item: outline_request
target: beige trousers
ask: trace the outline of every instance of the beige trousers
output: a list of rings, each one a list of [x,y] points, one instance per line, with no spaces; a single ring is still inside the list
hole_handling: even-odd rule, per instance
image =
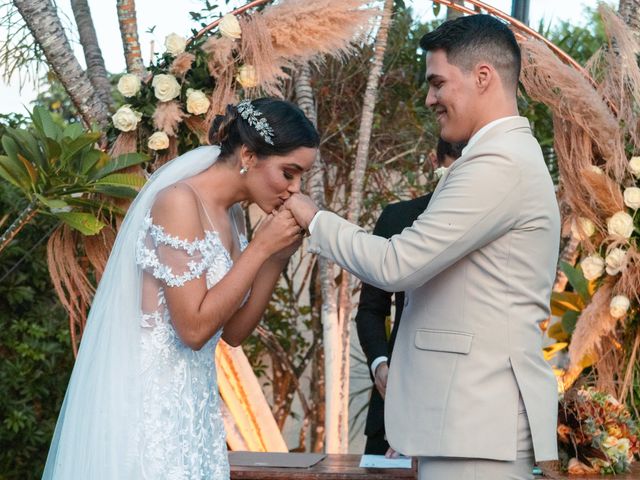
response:
[[[521,411],[518,416],[518,432],[517,457],[515,461],[502,461],[482,459],[441,457],[418,457],[418,480],[530,480],[534,478],[532,471],[534,463],[534,456],[530,428],[526,413],[521,403]]]

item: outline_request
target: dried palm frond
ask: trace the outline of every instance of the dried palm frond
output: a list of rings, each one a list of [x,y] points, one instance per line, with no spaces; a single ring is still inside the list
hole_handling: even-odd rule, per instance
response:
[[[170,73],[177,77],[183,77],[190,70],[194,60],[196,56],[188,52],[182,52],[176,56],[169,69]]]
[[[186,115],[182,110],[179,102],[174,100],[167,102],[159,102],[153,114],[153,122],[156,129],[164,132],[169,136],[175,136],[178,130],[178,126]]]
[[[177,157],[178,155],[178,147],[177,138],[174,136],[169,136],[169,144],[168,148],[158,152],[155,162],[153,164],[153,170],[156,170],[169,161]]]
[[[127,153],[133,153],[137,151],[137,132],[121,132],[116,139],[114,143],[111,147],[109,151],[110,156],[114,158],[120,155]]]
[[[612,317],[609,312],[609,306],[613,290],[614,279],[607,278],[593,296],[590,302],[580,315],[569,346],[569,354],[570,362],[569,371],[574,370],[580,363],[586,355],[597,356],[597,350],[600,345],[601,339],[612,332],[617,324],[618,320]]]
[[[80,339],[86,320],[86,313],[95,292],[94,288],[86,273],[87,262],[85,258],[78,255],[75,246],[79,244],[78,233],[74,231],[64,223],[50,236],[47,247],[47,254],[48,266],[53,286],[62,304],[69,314],[70,329],[73,351],[76,356]]]
[[[215,80],[215,85],[211,97],[211,105],[207,117],[209,125],[215,115],[223,113],[227,104],[231,98],[235,98],[235,94],[233,81],[235,73],[235,61],[234,54],[237,44],[235,40],[225,37],[212,37],[203,44],[202,49],[208,56],[208,68],[211,75]]]
[[[286,70],[297,65],[320,59],[323,55],[342,56],[347,54],[353,49],[353,42],[367,30],[363,28],[378,11],[370,8],[362,8],[368,3],[361,0],[318,0],[311,2],[307,0],[288,0],[266,8],[262,13],[247,18],[242,24],[242,57],[255,67],[261,88],[268,92],[277,92],[288,75]]]
[[[634,33],[612,9],[604,5],[600,5],[598,10],[602,18],[609,41],[608,48],[603,49],[603,62],[606,66],[606,74],[603,78],[602,92],[616,103],[619,123],[622,133],[630,138],[636,146],[640,145],[640,125],[638,121],[638,109],[640,105],[640,69],[637,62],[637,56],[640,51],[640,46]],[[622,182],[626,174],[627,164],[626,157],[622,155],[607,165],[611,173],[618,182]]]

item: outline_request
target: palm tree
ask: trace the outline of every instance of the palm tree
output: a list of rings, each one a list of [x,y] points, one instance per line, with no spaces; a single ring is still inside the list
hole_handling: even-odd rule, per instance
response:
[[[111,92],[111,87],[104,61],[98,41],[89,5],[87,0],[71,0],[71,6],[78,30],[81,44],[83,48],[85,59],[87,66],[87,73],[90,80],[100,98],[105,105],[110,108],[113,102]]]
[[[333,399],[337,396],[332,392],[340,383],[335,376],[336,366],[332,352],[339,348],[340,343],[337,302],[337,290],[333,280],[334,276],[334,264],[323,257],[317,257],[317,263],[321,301],[320,321],[322,325],[324,351],[324,370],[315,369],[322,373],[313,392],[317,394],[325,391],[325,404],[323,410],[315,412],[317,416],[325,418],[315,418],[325,424],[317,424],[316,431],[312,433],[313,451],[322,450],[323,442],[323,433],[331,431],[333,421],[329,419],[336,410],[336,405]],[[309,64],[305,64],[299,70],[295,80],[295,90],[297,102],[300,107],[317,128],[317,114],[311,82],[311,73]],[[325,187],[324,176],[325,170],[319,150],[309,178],[308,190],[314,202],[320,207],[325,206]],[[311,288],[316,288],[312,281]]]
[[[142,59],[138,35],[137,21],[135,0],[117,0],[117,11],[127,69],[128,73],[133,73],[141,77],[145,74],[145,68]]]
[[[35,39],[42,49],[49,64],[67,91],[84,122],[88,125],[95,123],[105,130],[109,122],[109,114],[108,107],[96,93],[92,84],[75,57],[69,43],[53,3],[49,0],[14,0],[14,4],[17,8]]]
[[[353,307],[352,293],[354,285],[351,275],[343,269],[338,295],[338,321],[334,327],[337,337],[332,345],[337,351],[330,356],[325,345],[325,357],[338,358],[337,362],[332,362],[331,371],[326,372],[327,382],[326,386],[327,406],[326,434],[327,438],[326,451],[330,453],[347,453],[348,445],[348,415],[350,348],[350,326]],[[347,218],[351,222],[358,223],[362,205],[365,172],[369,154],[369,149],[380,77],[382,73],[384,54],[386,49],[389,27],[393,10],[393,0],[385,0],[379,27],[376,37],[373,60],[366,87],[359,130],[358,143],[353,169]],[[338,383],[331,383],[330,379]]]

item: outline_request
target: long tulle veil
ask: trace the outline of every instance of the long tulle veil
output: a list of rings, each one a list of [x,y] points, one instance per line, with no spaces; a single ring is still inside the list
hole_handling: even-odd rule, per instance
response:
[[[42,479],[80,480],[137,479],[142,477],[137,447],[142,411],[140,388],[139,352],[142,273],[135,263],[137,237],[145,216],[159,191],[174,183],[203,171],[216,161],[220,151],[218,147],[204,145],[171,161],[154,173],[131,205],[122,224],[92,304],[76,361],[57,423]]]

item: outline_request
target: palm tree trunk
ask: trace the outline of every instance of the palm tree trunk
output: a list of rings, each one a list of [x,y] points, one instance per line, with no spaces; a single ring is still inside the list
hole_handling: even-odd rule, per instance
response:
[[[640,40],[640,0],[620,0],[619,5],[618,12],[628,26],[633,30],[636,40]]]
[[[140,44],[139,45],[137,22],[135,0],[117,0],[117,11],[127,70],[129,73],[133,73],[141,77],[145,74],[145,68],[142,60]]]
[[[335,427],[339,402],[339,365],[335,360],[341,347],[339,332],[337,301],[337,291],[333,281],[334,264],[326,259],[318,257],[318,266],[322,304],[320,315],[323,331],[324,359],[324,383],[325,395],[324,416],[325,422],[324,426],[326,451],[332,453],[329,446],[335,444],[333,437],[337,431]],[[317,126],[317,112],[310,80],[311,76],[310,68],[307,63],[299,70],[295,83],[295,91],[298,104],[308,118]],[[325,204],[324,166],[319,151],[310,175],[308,188],[311,198],[321,209]],[[314,288],[313,281],[310,288]]]
[[[0,253],[4,250],[21,230],[25,226],[29,223],[38,212],[36,207],[37,203],[36,202],[32,202],[25,208],[8,228],[4,231],[0,237]]]
[[[379,81],[382,74],[384,54],[386,49],[389,27],[393,10],[393,0],[385,0],[380,24],[376,37],[373,61],[367,82],[363,104],[355,162],[354,162],[347,218],[351,222],[358,224],[362,205],[364,182],[374,118],[374,113],[379,85]],[[331,430],[327,427],[328,432],[336,432],[335,438],[327,437],[327,453],[347,453],[348,447],[348,411],[349,389],[350,349],[350,328],[353,305],[352,293],[355,285],[354,280],[350,274],[343,270],[338,295],[338,339],[340,343],[338,359],[339,368],[338,373],[338,410]]]
[[[104,61],[98,41],[88,2],[88,0],[71,0],[71,6],[78,29],[81,44],[83,48],[85,59],[87,66],[87,73],[91,82],[103,103],[110,109],[113,102],[111,94],[111,87]]]
[[[97,95],[93,86],[75,57],[68,41],[54,5],[50,0],[14,0],[15,5],[25,21],[30,31],[42,49],[49,64],[66,90],[85,123],[89,125],[95,122],[104,129],[109,125],[109,112],[107,106]]]

